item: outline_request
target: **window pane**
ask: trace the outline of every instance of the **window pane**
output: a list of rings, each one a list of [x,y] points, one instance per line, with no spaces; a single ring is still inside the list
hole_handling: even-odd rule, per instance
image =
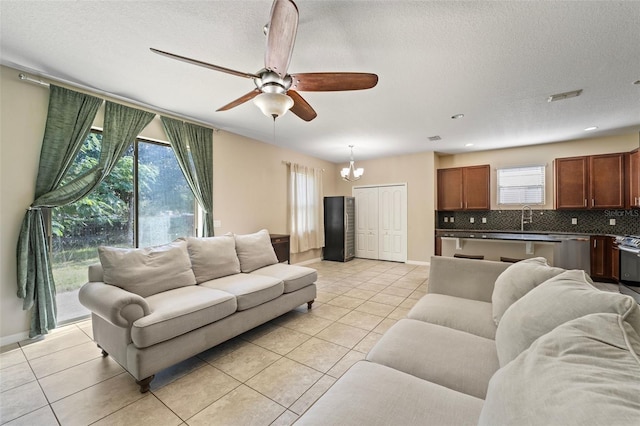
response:
[[[58,321],[62,322],[84,315],[87,311],[77,302],[77,289],[87,281],[87,267],[91,264],[99,262],[97,251],[97,246],[104,245],[127,247],[133,246],[133,224],[132,220],[133,192],[133,151],[131,147],[119,161],[112,172],[99,186],[96,190],[81,200],[69,205],[53,209],[51,213],[52,247],[52,270],[56,284],[58,308]],[[68,181],[92,168],[98,161],[102,136],[100,133],[91,133],[80,150],[64,182]]]
[[[521,167],[497,170],[498,190],[498,204],[544,204],[545,196],[544,192],[545,188],[545,166],[534,166],[532,167]]]
[[[139,248],[167,243],[177,238],[194,235],[194,209],[195,203],[193,194],[186,181],[171,147],[166,145],[140,141],[138,145],[138,184],[139,204],[138,209],[139,223]]]

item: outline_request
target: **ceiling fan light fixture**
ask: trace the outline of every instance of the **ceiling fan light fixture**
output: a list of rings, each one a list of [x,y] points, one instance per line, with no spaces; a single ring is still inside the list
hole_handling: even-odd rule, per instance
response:
[[[294,102],[292,98],[285,94],[277,93],[261,93],[253,99],[254,104],[261,110],[263,114],[269,117],[273,117],[275,119],[283,115],[293,106]]]

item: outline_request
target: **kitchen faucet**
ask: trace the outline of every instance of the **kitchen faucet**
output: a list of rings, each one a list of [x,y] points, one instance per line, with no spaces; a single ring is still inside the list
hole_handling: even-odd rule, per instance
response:
[[[532,223],[533,215],[531,207],[525,204],[522,208],[521,217],[521,231],[524,231],[524,224],[530,224]]]

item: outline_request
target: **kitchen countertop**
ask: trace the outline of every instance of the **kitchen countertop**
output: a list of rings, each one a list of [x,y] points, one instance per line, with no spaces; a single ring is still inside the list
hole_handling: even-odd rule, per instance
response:
[[[558,243],[569,240],[589,240],[589,234],[562,233],[560,232],[513,231],[495,230],[466,230],[444,229],[436,229],[436,237],[464,238],[469,239],[503,240],[512,241],[541,242]]]

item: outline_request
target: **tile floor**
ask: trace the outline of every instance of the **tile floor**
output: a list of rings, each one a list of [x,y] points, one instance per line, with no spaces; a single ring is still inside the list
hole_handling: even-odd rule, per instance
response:
[[[18,343],[0,349],[0,423],[11,425],[254,425],[289,425],[329,388],[351,365],[363,358],[384,332],[407,312],[427,290],[428,267],[396,263],[356,259],[347,263],[319,262],[309,266],[318,270],[318,296],[312,310],[308,312],[305,305],[266,324],[157,374],[148,393],[140,394],[133,378],[109,357],[104,358],[92,340],[91,322],[87,320],[56,329],[44,339]]]

